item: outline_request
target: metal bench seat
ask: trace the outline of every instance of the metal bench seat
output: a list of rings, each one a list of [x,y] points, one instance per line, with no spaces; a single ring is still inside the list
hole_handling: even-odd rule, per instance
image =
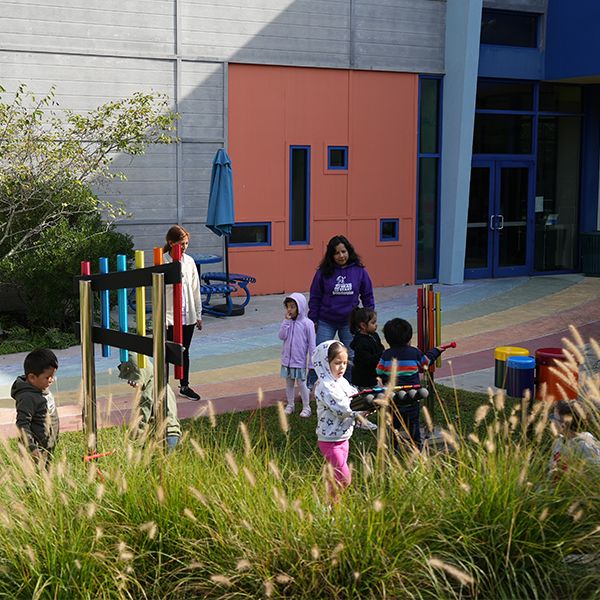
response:
[[[229,279],[230,285],[236,286],[245,292],[245,299],[238,307],[244,307],[249,303],[251,296],[250,290],[248,288],[248,283],[256,283],[256,278],[248,275],[236,273],[229,273]],[[202,280],[208,285],[214,285],[213,282],[227,282],[227,276],[225,272],[207,272],[202,274]]]

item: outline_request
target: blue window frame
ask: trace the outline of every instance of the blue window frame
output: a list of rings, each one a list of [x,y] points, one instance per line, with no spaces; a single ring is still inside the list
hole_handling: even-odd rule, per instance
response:
[[[388,242],[399,241],[399,218],[393,219],[380,219],[380,242]]]
[[[311,150],[310,146],[290,146],[289,165],[289,200],[290,204],[289,217],[289,243],[293,245],[310,243],[310,174]]]
[[[271,222],[248,222],[246,223],[236,223],[232,228],[232,232],[229,238],[229,245],[238,247],[247,246],[271,246]]]
[[[348,170],[348,146],[328,146],[328,170]]]

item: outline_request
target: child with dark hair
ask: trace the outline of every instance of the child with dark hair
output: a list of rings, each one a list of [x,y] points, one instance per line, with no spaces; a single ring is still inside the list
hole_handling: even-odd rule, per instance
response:
[[[352,410],[350,406],[351,397],[357,390],[343,376],[348,363],[348,353],[346,347],[341,343],[331,339],[318,345],[313,353],[312,360],[318,379],[315,389],[315,396],[317,407],[317,425],[316,432],[320,451],[333,470],[334,482],[328,482],[328,496],[331,501],[337,501],[340,492],[351,484],[351,473],[347,463],[349,448],[349,440],[353,433],[355,421],[359,416],[358,412]]]
[[[385,323],[383,330],[384,336],[390,347],[383,352],[376,369],[378,375],[384,384],[388,382],[391,374],[393,361],[397,361],[397,374],[396,385],[401,386],[420,385],[420,373],[427,369],[429,365],[437,359],[443,351],[441,347],[436,347],[424,353],[418,348],[410,345],[413,333],[411,324],[404,319],[395,318]],[[422,446],[420,431],[420,406],[419,399],[406,394],[403,400],[395,400],[395,405],[393,413],[393,426],[396,431],[408,433],[415,447],[420,450]]]
[[[562,471],[566,471],[571,462],[578,459],[600,468],[600,443],[590,432],[584,430],[588,427],[584,405],[578,401],[561,400],[555,404],[553,420],[557,427],[559,435],[554,443],[552,448],[549,469],[554,478]]]
[[[355,307],[350,316],[350,331],[355,335],[350,345],[354,353],[352,376],[352,384],[360,389],[366,389],[376,387],[379,383],[376,368],[384,349],[379,336],[376,331],[377,327],[377,313],[371,308]],[[377,426],[366,419],[355,426],[360,429],[376,430]]]
[[[296,380],[297,382],[303,406],[299,417],[306,418],[311,417],[310,396],[306,383],[307,368],[312,365],[310,358],[315,349],[315,337],[314,324],[307,316],[308,309],[306,299],[302,294],[293,293],[284,299],[285,317],[280,327],[279,334],[279,339],[283,341],[283,346],[281,356],[281,376],[286,379],[286,396],[287,404],[284,412],[290,416],[295,410],[294,394]]]
[[[350,346],[354,351],[354,365],[352,375],[352,384],[360,388],[374,388],[378,383],[376,369],[384,349],[379,336],[376,331],[377,327],[377,314],[372,308],[358,307],[352,310],[350,318],[350,329],[354,336]]]
[[[352,309],[361,305],[374,310],[375,306],[372,283],[367,271],[349,240],[344,235],[336,235],[329,240],[325,253],[311,283],[308,316],[316,325],[316,345],[324,341],[334,339],[337,333],[339,339],[349,350],[349,363],[346,378],[351,381],[352,351],[349,347],[352,341],[352,336],[349,325],[349,319]],[[313,372],[309,378],[309,387],[315,381]]]
[[[15,400],[16,410],[16,425],[20,432],[24,442],[34,458],[47,463],[51,457],[57,443],[59,431],[59,419],[55,401],[49,389],[54,380],[58,365],[58,360],[55,354],[49,349],[38,349],[29,353],[24,360],[24,375],[18,376],[11,387],[11,397]]]

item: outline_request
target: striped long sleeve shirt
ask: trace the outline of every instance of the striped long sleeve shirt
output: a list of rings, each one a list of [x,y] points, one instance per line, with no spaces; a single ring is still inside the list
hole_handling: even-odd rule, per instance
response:
[[[382,380],[384,384],[388,382],[391,373],[393,360],[396,359],[397,363],[397,385],[416,385],[420,384],[420,379],[419,374],[423,371],[440,356],[441,352],[438,348],[433,348],[425,353],[413,346],[405,346],[401,347],[393,347],[384,351],[377,366],[377,374]]]

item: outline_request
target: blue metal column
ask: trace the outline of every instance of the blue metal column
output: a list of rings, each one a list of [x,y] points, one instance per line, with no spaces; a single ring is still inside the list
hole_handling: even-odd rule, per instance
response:
[[[444,84],[442,130],[442,163],[441,185],[439,282],[449,284],[463,283],[472,147],[475,103],[478,67],[482,4],[482,0],[447,0],[445,53],[446,69]]]

